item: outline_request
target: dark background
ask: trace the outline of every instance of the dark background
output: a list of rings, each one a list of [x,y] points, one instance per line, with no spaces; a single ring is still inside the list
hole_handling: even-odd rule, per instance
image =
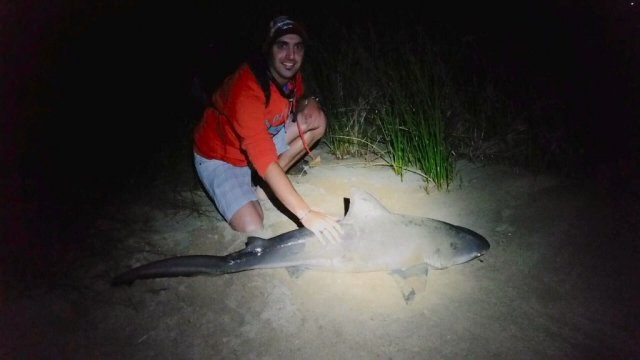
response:
[[[525,89],[531,87],[565,105],[561,120],[586,149],[580,166],[604,170],[636,184],[637,133],[639,86],[640,25],[638,6],[629,1],[616,0],[562,1],[545,1],[425,3],[419,6],[354,4],[341,5],[313,2],[306,6],[291,1],[284,5],[240,3],[221,5],[203,1],[169,5],[146,1],[74,2],[70,1],[40,2],[26,1],[0,5],[2,107],[0,145],[2,160],[2,236],[12,248],[37,249],[40,245],[74,237],[72,228],[90,207],[97,208],[122,192],[143,188],[153,180],[155,166],[168,156],[189,156],[188,138],[199,109],[190,93],[193,76],[202,67],[203,51],[208,48],[219,55],[210,61],[222,77],[263,39],[269,19],[278,14],[290,14],[306,24],[313,39],[340,25],[360,26],[370,22],[387,31],[409,24],[420,24],[437,36],[474,39],[478,54],[497,71],[507,74]]]

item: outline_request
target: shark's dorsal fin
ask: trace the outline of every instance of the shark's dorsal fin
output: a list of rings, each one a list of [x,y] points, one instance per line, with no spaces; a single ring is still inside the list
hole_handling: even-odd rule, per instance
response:
[[[352,188],[351,191],[350,206],[346,218],[363,217],[374,217],[380,214],[389,214],[389,211],[374,197],[370,193],[358,188]]]
[[[250,236],[247,238],[245,250],[248,251],[257,251],[255,250],[261,251],[261,250],[265,245],[265,244],[269,241],[265,239],[260,237],[254,236]]]

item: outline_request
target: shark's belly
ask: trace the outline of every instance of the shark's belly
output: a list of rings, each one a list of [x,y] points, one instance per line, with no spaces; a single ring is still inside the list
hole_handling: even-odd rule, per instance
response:
[[[414,265],[424,263],[424,251],[418,242],[400,241],[387,237],[363,237],[359,234],[355,234],[345,231],[345,239],[341,244],[328,247],[320,245],[316,242],[310,242],[305,250],[297,260],[297,265],[316,270],[342,272],[360,272],[383,271],[408,268]]]

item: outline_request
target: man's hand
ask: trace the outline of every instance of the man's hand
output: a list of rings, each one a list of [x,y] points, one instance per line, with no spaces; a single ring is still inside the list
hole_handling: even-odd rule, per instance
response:
[[[307,214],[303,216],[300,220],[305,227],[306,228],[313,232],[323,245],[332,244],[336,244],[342,241],[341,235],[343,234],[342,228],[335,217],[314,210],[310,210]]]

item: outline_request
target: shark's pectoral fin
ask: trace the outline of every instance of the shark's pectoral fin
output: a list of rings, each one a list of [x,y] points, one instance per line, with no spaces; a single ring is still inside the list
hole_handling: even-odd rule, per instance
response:
[[[303,267],[299,266],[289,266],[291,267],[286,267],[286,269],[290,277],[296,279],[302,276],[302,275],[307,269]]]
[[[390,272],[400,290],[406,304],[409,304],[415,297],[419,293],[423,292],[426,288],[426,283],[428,271],[428,266],[426,263],[413,266],[406,269],[397,269]]]
[[[416,277],[426,276],[429,269],[427,263],[422,263],[417,265],[414,265],[405,269],[400,269],[392,270],[391,273],[392,275],[396,275],[402,278],[402,279],[406,279]]]

